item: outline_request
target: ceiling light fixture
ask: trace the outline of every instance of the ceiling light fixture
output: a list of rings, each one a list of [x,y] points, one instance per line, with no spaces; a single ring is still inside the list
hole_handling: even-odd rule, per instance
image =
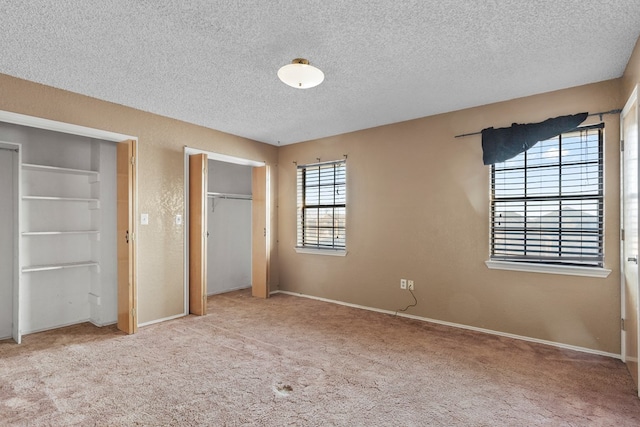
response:
[[[291,63],[280,68],[277,74],[280,80],[291,87],[302,89],[312,88],[323,82],[324,78],[324,73],[319,69],[309,64],[308,59],[296,58]]]

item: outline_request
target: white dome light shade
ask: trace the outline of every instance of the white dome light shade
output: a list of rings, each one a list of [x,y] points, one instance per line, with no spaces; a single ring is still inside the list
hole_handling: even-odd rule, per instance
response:
[[[280,80],[291,87],[302,89],[311,88],[316,86],[323,82],[324,78],[324,73],[317,68],[309,64],[308,60],[300,58],[296,58],[291,63],[280,68],[277,74]]]

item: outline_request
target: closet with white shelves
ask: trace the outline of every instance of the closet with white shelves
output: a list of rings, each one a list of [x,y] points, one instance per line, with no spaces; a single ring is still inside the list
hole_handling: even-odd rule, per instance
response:
[[[8,140],[21,144],[19,241],[20,302],[19,306],[21,333],[25,334],[88,321],[100,326],[116,322],[117,316],[116,205],[116,151],[114,143],[50,131],[0,123],[0,140]]]
[[[53,245],[45,245],[52,242],[37,241],[35,248],[29,248],[25,255],[28,259],[33,260],[32,264],[23,265],[22,273],[74,267],[98,266],[98,261],[85,259],[93,252],[90,240],[68,239],[64,235],[75,235],[82,230],[90,230],[95,232],[95,236],[99,236],[95,211],[99,210],[99,172],[94,170],[84,170],[29,163],[23,163],[22,168],[23,185],[22,192],[22,200],[28,202],[23,208],[27,221],[23,223],[22,237],[53,236],[46,239],[52,241],[59,250],[51,250]],[[25,245],[30,245],[34,243],[31,238]]]

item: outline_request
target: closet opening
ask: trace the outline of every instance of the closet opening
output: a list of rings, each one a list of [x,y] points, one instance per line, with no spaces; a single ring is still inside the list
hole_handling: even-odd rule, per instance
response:
[[[184,311],[199,315],[206,314],[206,298],[209,296],[252,287],[252,296],[268,298],[267,281],[267,268],[268,214],[267,197],[268,191],[267,170],[265,163],[232,157],[185,147],[185,176],[188,199],[185,204],[188,208],[188,235],[189,243],[185,243],[188,275],[185,279],[188,305]]]
[[[252,198],[252,167],[214,160],[208,160],[207,223],[207,296],[243,289],[250,288],[252,284],[251,263],[252,254],[251,250]]]
[[[121,310],[135,316],[135,298],[120,299],[121,290],[135,292],[135,275],[126,274],[127,282],[123,285],[118,283],[120,268],[118,255],[120,251],[117,225],[120,200],[117,182],[117,145],[135,149],[135,142],[123,135],[0,111],[0,141],[7,141],[0,144],[0,196],[3,200],[0,216],[0,258],[8,261],[0,267],[0,339],[12,337],[19,344],[23,335],[85,322],[100,326],[115,324],[127,333],[135,332],[135,321],[122,328],[119,316]],[[134,184],[124,188],[130,208],[123,213],[130,224],[136,197]],[[128,248],[131,271],[135,271],[134,248],[131,244]]]

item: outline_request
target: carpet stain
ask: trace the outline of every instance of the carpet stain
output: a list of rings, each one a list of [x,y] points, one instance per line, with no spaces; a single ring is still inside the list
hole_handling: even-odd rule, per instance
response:
[[[287,385],[277,385],[274,387],[274,391],[275,391],[277,395],[284,396],[288,396],[293,390],[293,389],[290,385],[286,384]]]

